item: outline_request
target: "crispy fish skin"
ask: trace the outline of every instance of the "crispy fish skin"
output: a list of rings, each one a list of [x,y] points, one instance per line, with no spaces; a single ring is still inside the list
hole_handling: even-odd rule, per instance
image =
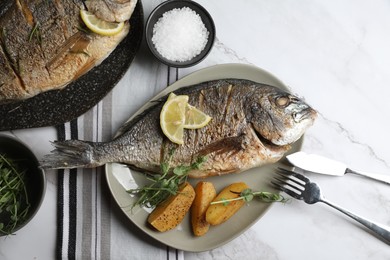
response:
[[[5,53],[2,47],[0,45],[0,89],[4,89],[10,86],[18,86],[22,85],[18,77],[14,72],[11,66],[8,61]],[[23,87],[19,87],[15,88],[13,87],[11,88],[10,88],[5,91],[0,91],[0,100],[3,99],[13,99],[18,97],[22,95],[26,95],[27,94],[24,89]]]
[[[7,73],[7,76],[0,80],[0,103],[26,99],[46,91],[62,88],[102,62],[126,36],[130,29],[130,24],[126,22],[123,30],[118,34],[110,37],[97,35],[80,29],[84,27],[79,14],[84,5],[82,0],[58,0],[54,1],[40,0],[7,0],[1,4],[6,8],[0,12],[0,36],[1,62],[5,64],[0,70],[1,75]]]
[[[177,145],[171,142],[163,135],[159,123],[159,117],[161,109],[167,97],[161,99],[159,103],[150,108],[140,115],[127,123],[119,130],[120,134],[113,141],[102,143],[95,143],[76,140],[70,140],[63,142],[54,142],[55,150],[44,158],[41,164],[43,168],[59,168],[96,167],[109,162],[120,162],[145,171],[159,173],[161,163],[166,162],[170,149],[175,149],[171,162],[171,166],[186,165],[196,161],[199,156],[207,156],[207,160],[200,169],[191,171],[189,176],[196,178],[239,172],[268,163],[273,163],[280,159],[295,141],[299,139],[308,127],[312,125],[316,117],[316,111],[304,102],[296,97],[275,87],[240,79],[227,79],[202,83],[197,85],[179,89],[174,92],[178,95],[184,94],[189,96],[189,103],[211,116],[212,120],[205,127],[194,130],[185,130],[184,145]]]

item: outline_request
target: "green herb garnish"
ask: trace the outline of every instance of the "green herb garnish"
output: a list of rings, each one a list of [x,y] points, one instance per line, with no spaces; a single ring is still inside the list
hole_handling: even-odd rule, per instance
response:
[[[26,187],[24,182],[26,170],[21,170],[16,163],[4,155],[0,154],[0,232],[6,234],[12,234],[17,225],[23,222],[27,216],[30,207]]]
[[[29,36],[28,40],[30,41],[35,37],[37,41],[41,44],[42,42],[42,38],[40,30],[39,23],[37,22],[32,29],[29,35]]]
[[[1,28],[0,36],[0,40],[2,41],[6,38],[7,34],[6,33],[6,29],[5,28]]]
[[[236,198],[230,199],[222,199],[218,201],[212,202],[209,204],[222,204],[226,206],[227,205],[231,202],[233,201],[244,200],[245,202],[249,202],[253,200],[254,198],[258,198],[263,201],[266,202],[286,202],[289,200],[285,198],[282,195],[274,193],[262,191],[252,191],[252,189],[248,188],[239,193],[234,191],[230,191],[233,193],[240,194],[240,196]]]
[[[167,199],[171,195],[176,195],[179,189],[179,186],[187,180],[188,175],[189,171],[195,169],[199,169],[202,164],[206,161],[206,157],[199,157],[195,162],[190,165],[182,165],[175,167],[171,172],[170,164],[173,154],[173,150],[171,150],[169,156],[168,161],[163,163],[160,165],[162,174],[160,175],[155,175],[148,178],[152,183],[141,188],[127,190],[128,193],[135,195],[139,195],[138,200],[133,204],[133,208],[138,205],[142,207],[153,208],[163,201]]]
[[[89,57],[91,57],[91,56],[87,51],[83,50],[77,51],[71,51],[73,50],[69,51],[69,53],[76,54],[83,54]]]
[[[92,32],[87,29],[80,26],[78,26],[77,29],[81,32],[85,33],[86,34],[92,34],[90,33]]]

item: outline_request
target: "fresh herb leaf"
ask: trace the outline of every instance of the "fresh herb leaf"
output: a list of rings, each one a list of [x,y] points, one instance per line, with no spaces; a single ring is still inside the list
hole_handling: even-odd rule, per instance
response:
[[[251,202],[249,201],[253,200],[254,196],[252,189],[248,189],[250,188],[246,189],[241,192],[241,196],[242,196],[244,201],[247,202]]]
[[[81,32],[88,34],[91,34],[91,31],[84,27],[78,26],[77,29]]]
[[[186,174],[191,168],[191,166],[179,165],[181,166],[176,167],[173,169],[173,173],[178,176],[182,176]]]
[[[0,31],[1,29],[0,34],[0,41],[4,42],[6,38],[7,34],[6,29],[5,28],[1,28]]]
[[[0,233],[8,234],[12,234],[13,231],[18,224],[24,221],[27,216],[30,206],[28,199],[27,191],[24,183],[26,170],[20,169],[14,160],[9,159],[4,155],[0,154],[0,218],[2,222],[0,224]]]
[[[133,204],[133,208],[138,205],[142,207],[153,208],[163,201],[167,199],[171,195],[176,195],[179,189],[179,186],[187,180],[188,175],[189,171],[195,169],[199,169],[203,163],[208,159],[204,157],[199,157],[195,162],[190,165],[180,165],[176,167],[171,170],[170,163],[174,153],[174,150],[170,150],[168,160],[160,165],[162,174],[158,175],[148,178],[152,183],[141,188],[127,190],[128,193],[139,196],[138,200]]]
[[[29,35],[29,36],[28,40],[31,41],[35,36],[35,38],[41,45],[42,41],[42,36],[40,30],[40,26],[39,22],[37,22],[32,29]]]
[[[165,174],[169,171],[169,163],[162,163],[160,166],[162,173]],[[156,177],[160,176],[162,175],[156,175]]]
[[[239,193],[234,191],[230,191],[233,193],[239,194],[240,196],[236,198],[230,199],[222,199],[218,201],[212,202],[209,204],[222,204],[225,206],[229,204],[230,202],[235,201],[242,200],[248,203],[249,202],[253,200],[254,198],[258,198],[262,201],[267,202],[282,202],[284,203],[288,201],[288,199],[284,198],[282,195],[274,193],[263,191],[255,191],[255,193],[252,189],[248,188],[249,189],[245,189]]]
[[[91,57],[91,56],[88,52],[84,50],[79,50],[81,51],[69,51],[69,53],[76,54],[83,54],[89,57]]]
[[[230,203],[229,202],[227,199],[223,198],[221,198],[221,201],[224,206],[226,206]]]
[[[262,200],[262,201],[269,202],[275,202],[273,201],[282,202],[287,202],[288,200],[288,199],[283,197],[282,195],[274,193],[268,192],[256,192],[258,193],[253,194]]]

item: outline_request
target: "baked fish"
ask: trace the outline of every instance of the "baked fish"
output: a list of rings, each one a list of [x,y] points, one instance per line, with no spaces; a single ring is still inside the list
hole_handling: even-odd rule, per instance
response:
[[[102,62],[115,48],[129,32],[130,24],[126,22],[123,31],[111,37],[98,35],[87,30],[80,17],[80,8],[86,8],[82,0],[0,0],[0,103],[26,99],[45,91],[62,88]],[[113,16],[119,18],[114,21],[128,21],[133,11],[137,0],[95,0],[86,2],[86,6],[91,5],[91,11],[111,9],[98,15],[101,19],[112,20]],[[88,2],[94,2],[93,6]]]
[[[159,173],[161,163],[166,162],[171,150],[175,150],[171,159],[171,166],[189,165],[203,155],[208,157],[199,170],[193,170],[189,173],[190,177],[197,178],[239,172],[266,164],[278,161],[291,146],[296,141],[302,136],[307,128],[313,124],[317,114],[310,106],[300,99],[275,87],[240,79],[225,79],[207,82],[175,90],[175,95],[189,95],[189,104],[196,107],[212,117],[211,121],[204,127],[196,130],[185,130],[183,145],[174,144],[165,137],[160,127],[159,120],[160,111],[168,96],[161,99],[154,105],[135,118],[126,123],[119,131],[118,136],[111,141],[98,143],[76,140],[69,140],[53,143],[56,149],[44,157],[41,163],[41,167],[56,169],[61,168],[94,167],[100,166],[110,162],[115,162],[127,164],[132,168],[153,173]]]

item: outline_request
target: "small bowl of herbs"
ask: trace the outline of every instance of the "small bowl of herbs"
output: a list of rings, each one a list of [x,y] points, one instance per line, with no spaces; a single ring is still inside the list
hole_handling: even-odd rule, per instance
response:
[[[38,160],[30,149],[20,141],[11,136],[2,134],[0,137],[0,236],[4,236],[13,234],[24,226],[33,218],[40,207],[44,197],[46,185],[45,175],[42,169],[40,169]]]

